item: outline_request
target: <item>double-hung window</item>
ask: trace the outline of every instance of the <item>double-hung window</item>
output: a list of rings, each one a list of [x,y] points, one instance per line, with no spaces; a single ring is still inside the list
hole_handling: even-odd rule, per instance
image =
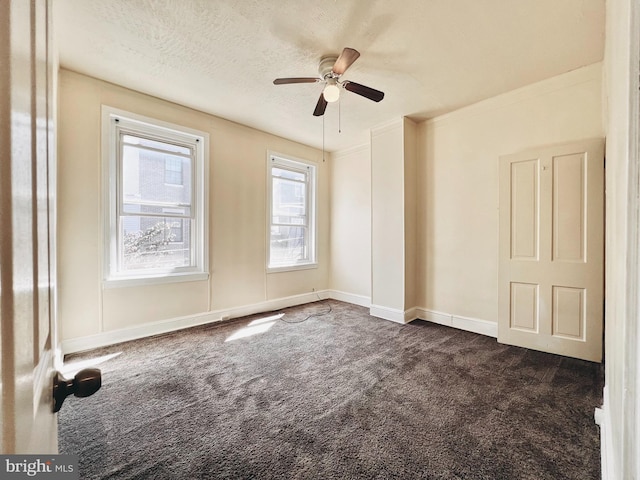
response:
[[[269,221],[268,269],[272,271],[312,267],[316,265],[316,217],[315,213],[316,183],[316,166],[311,163],[270,153],[268,160]]]
[[[105,242],[106,280],[158,281],[205,278],[207,274],[206,247],[206,158],[208,134],[109,108],[103,106],[103,129],[106,159],[105,166],[107,216]]]

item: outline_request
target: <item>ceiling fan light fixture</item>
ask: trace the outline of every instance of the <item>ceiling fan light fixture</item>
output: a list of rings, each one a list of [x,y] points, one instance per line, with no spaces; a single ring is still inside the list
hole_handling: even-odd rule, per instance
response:
[[[338,100],[340,95],[340,90],[335,80],[331,81],[329,80],[323,91],[324,98],[328,102],[334,102]]]

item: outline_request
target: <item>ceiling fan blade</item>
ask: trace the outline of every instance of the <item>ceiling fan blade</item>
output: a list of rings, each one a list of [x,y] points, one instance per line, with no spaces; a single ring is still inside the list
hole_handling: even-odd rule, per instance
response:
[[[316,83],[322,81],[316,77],[293,77],[291,78],[277,78],[272,82],[276,85],[286,84],[309,83]]]
[[[384,97],[384,92],[374,89],[354,82],[346,81],[342,83],[342,84],[345,89],[352,92],[379,103]]]
[[[325,99],[323,94],[321,93],[313,114],[315,116],[320,116],[324,115],[328,103]]]
[[[338,75],[342,75],[357,59],[361,55],[356,49],[348,48],[344,48],[342,52],[336,61],[334,65],[332,70],[334,74]]]

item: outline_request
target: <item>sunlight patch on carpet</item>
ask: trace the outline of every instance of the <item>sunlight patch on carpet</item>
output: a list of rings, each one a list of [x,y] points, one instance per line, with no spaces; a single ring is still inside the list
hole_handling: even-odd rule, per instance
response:
[[[276,321],[285,315],[282,313],[275,315],[265,317],[251,321],[247,326],[240,329],[235,332],[224,341],[227,342],[267,332],[273,325]]]

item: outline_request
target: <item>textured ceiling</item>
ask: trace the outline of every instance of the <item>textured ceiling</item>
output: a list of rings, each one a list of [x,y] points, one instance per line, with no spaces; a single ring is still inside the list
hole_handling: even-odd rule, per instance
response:
[[[599,61],[603,59],[605,0],[181,0],[54,0],[54,19],[61,66],[316,147],[322,146],[322,118],[311,116],[322,88],[321,84],[272,85],[275,77],[316,76],[320,56],[339,53],[346,46],[357,49],[362,55],[342,77],[386,92],[380,104],[343,90],[340,102],[341,134],[338,130],[338,104],[329,104],[325,115],[326,149],[336,150],[367,142],[370,128],[403,116],[426,118],[550,77]]]

